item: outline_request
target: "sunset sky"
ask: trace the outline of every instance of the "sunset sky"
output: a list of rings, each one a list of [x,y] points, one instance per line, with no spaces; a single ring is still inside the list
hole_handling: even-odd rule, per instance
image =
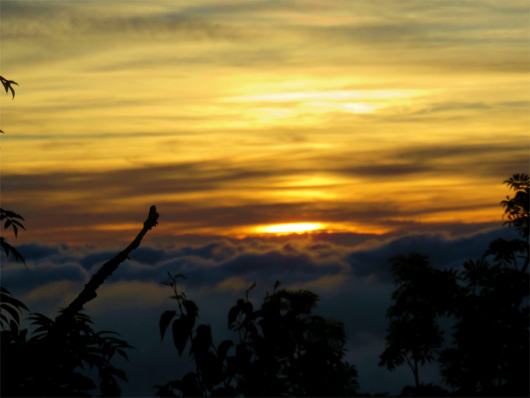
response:
[[[24,300],[32,310],[50,314],[73,299],[98,266],[136,236],[153,203],[160,213],[160,225],[149,232],[133,260],[123,265],[86,308],[99,325],[111,327],[137,347],[137,364],[143,360],[155,369],[152,353],[168,356],[172,345],[161,346],[157,332],[158,316],[172,305],[160,284],[168,270],[188,275],[187,287],[201,305],[201,321],[224,325],[227,311],[250,283],[259,281],[255,300],[279,278],[290,288],[310,288],[321,295],[323,311],[346,323],[351,362],[358,366],[361,391],[377,392],[379,378],[389,379],[380,391],[395,393],[413,378],[406,369],[391,373],[376,366],[384,345],[385,313],[393,287],[386,259],[415,250],[433,256],[437,267],[455,266],[484,250],[491,238],[514,232],[502,228],[500,201],[509,193],[502,182],[514,173],[529,172],[529,4],[527,0],[308,1],[24,1],[1,0],[1,75],[18,83],[15,97],[1,95],[1,207],[24,215],[27,230],[15,238],[5,234],[27,259],[29,271],[2,256],[2,284]],[[128,371],[133,381],[126,394],[149,394],[150,384]],[[140,311],[151,323],[149,331],[133,325]],[[150,385],[170,381],[168,375]]]

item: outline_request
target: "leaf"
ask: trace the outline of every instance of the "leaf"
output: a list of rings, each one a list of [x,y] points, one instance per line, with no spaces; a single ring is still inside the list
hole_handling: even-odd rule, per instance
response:
[[[121,379],[127,382],[127,377],[124,371],[121,369],[113,367],[110,367],[110,372],[114,374]]]
[[[253,306],[251,302],[246,302],[242,304],[241,307],[242,312],[244,312],[247,316],[247,317],[251,314],[253,310]]]
[[[20,227],[25,230],[25,228],[22,223],[17,220],[11,220],[13,224],[15,224],[19,226]]]
[[[8,244],[5,240],[5,238],[2,238],[0,242],[2,247],[3,247],[7,257],[11,251],[16,260],[19,260],[23,262],[27,269],[27,266],[21,254],[12,246]]]
[[[34,330],[33,334],[37,334],[41,332],[46,332],[46,334],[49,330],[49,327],[47,326],[42,326],[38,327],[38,328]]]
[[[192,342],[192,347],[190,351],[194,353],[195,355],[199,355],[207,352],[212,344],[211,328],[207,325],[199,325],[196,332],[196,335]]]
[[[10,306],[1,304],[0,308],[8,312],[15,320],[18,325],[20,322],[20,318],[18,312],[13,308]]]
[[[176,315],[176,311],[175,310],[171,310],[169,311],[165,311],[162,315],[160,319],[159,324],[161,335],[161,340],[163,340],[164,335],[167,328],[172,318]]]
[[[106,331],[101,331],[96,334],[101,337],[104,334],[113,334],[120,335],[120,333],[113,331],[108,331],[104,330]],[[109,339],[111,338],[109,337],[104,337]]]
[[[42,314],[38,313],[32,313],[30,317],[28,319],[33,320],[32,325],[46,325],[51,327],[54,324],[53,320]]]
[[[17,261],[19,260],[21,261],[26,265],[25,261],[23,257],[14,247],[10,246],[10,249],[14,256]],[[26,267],[27,269],[27,266]]]
[[[69,383],[76,386],[77,389],[84,390],[90,390],[96,388],[96,386],[94,382],[88,377],[82,375],[78,373],[72,373],[69,377]]]
[[[16,337],[18,334],[18,322],[16,322],[13,320],[11,320],[9,324],[12,332]]]
[[[234,343],[230,340],[226,340],[219,344],[217,351],[218,356],[220,360],[224,360],[228,351],[233,345]]]
[[[129,360],[128,356],[125,351],[124,351],[121,349],[117,349],[117,352],[123,357],[127,360]]]
[[[25,304],[18,300],[6,294],[2,294],[0,300],[2,302],[8,303],[18,308],[22,308],[28,311],[30,310],[25,306]],[[2,288],[3,292],[4,290],[9,294],[10,294],[7,290],[7,289]]]
[[[199,308],[198,307],[194,302],[190,300],[187,300],[183,302],[183,304],[186,310],[187,315],[190,316],[197,317],[198,315]]]
[[[10,226],[12,222],[11,220],[7,220],[4,226],[5,230],[6,229]]]
[[[238,305],[236,305],[229,310],[228,317],[228,327],[231,328],[232,328],[232,326],[235,321],[241,310],[241,307]]]
[[[181,357],[192,328],[192,324],[190,328],[189,318],[185,317],[186,316],[182,316],[175,320],[172,325],[173,339],[175,345],[178,351]]]

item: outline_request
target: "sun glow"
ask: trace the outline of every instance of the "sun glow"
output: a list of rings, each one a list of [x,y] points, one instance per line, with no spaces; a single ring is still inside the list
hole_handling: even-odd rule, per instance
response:
[[[320,223],[290,223],[288,224],[281,224],[258,227],[257,230],[258,232],[273,233],[281,234],[286,233],[302,233],[322,229],[324,228],[324,225]]]

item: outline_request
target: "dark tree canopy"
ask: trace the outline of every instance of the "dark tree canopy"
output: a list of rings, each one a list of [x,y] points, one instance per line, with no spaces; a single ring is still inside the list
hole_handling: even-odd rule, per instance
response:
[[[192,331],[197,307],[176,291],[176,277],[171,277],[172,281],[167,283],[174,288],[180,311],[180,316],[174,311],[168,311],[162,315],[160,323],[162,336],[173,317],[177,317],[173,322],[173,337],[177,350],[182,354],[188,341],[192,342],[189,349],[196,363],[196,372],[189,373],[180,380],[172,381],[158,389],[158,396],[232,396],[236,395],[251,396],[354,396],[358,388],[356,368],[344,361],[346,337],[343,324],[312,314],[319,297],[310,291],[302,290],[298,291],[276,290],[279,285],[277,281],[273,294],[266,296],[260,308],[256,310],[248,299],[239,299],[228,313],[228,327],[238,333],[238,342],[226,340],[215,346],[209,325],[200,325]]]
[[[1,397],[89,397],[91,391],[98,388],[103,396],[120,396],[120,390],[116,378],[127,380],[125,373],[111,364],[111,359],[116,353],[127,358],[124,348],[133,348],[124,341],[114,336],[118,333],[105,331],[94,332],[90,317],[84,314],[77,314],[67,328],[55,328],[53,320],[41,314],[33,314],[28,318],[36,328],[30,337],[27,329],[20,329],[19,318],[14,316],[10,323],[10,328],[0,331],[2,364],[1,371]],[[7,290],[2,287],[2,306],[8,306],[17,313],[27,309],[21,302],[13,298]],[[97,385],[86,373],[86,368],[98,370],[99,379]]]
[[[522,238],[509,241],[498,239],[492,242],[481,258],[465,262],[460,270],[439,270],[429,265],[428,257],[415,253],[390,259],[397,289],[392,296],[394,303],[389,309],[387,315],[390,320],[387,337],[387,347],[381,356],[381,364],[392,370],[406,362],[414,373],[415,387],[407,386],[401,394],[410,396],[445,395],[450,393],[437,386],[426,386],[419,381],[419,365],[432,361],[439,362],[443,379],[452,389],[451,396],[529,396],[529,340],[529,283],[528,266],[529,260],[528,219],[529,209],[528,198],[529,176],[518,173],[504,183],[516,191],[515,196],[500,203],[504,206],[508,225],[515,227]],[[455,320],[449,345],[442,350],[443,334],[438,322],[442,316],[448,316]]]

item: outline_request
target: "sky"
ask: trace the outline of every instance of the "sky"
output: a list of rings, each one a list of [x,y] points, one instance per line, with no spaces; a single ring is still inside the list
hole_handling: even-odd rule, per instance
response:
[[[55,1],[0,0],[0,75],[18,83],[15,97],[1,95],[1,207],[24,215],[26,229],[16,238],[2,231],[26,258],[29,270],[2,255],[1,283],[26,302],[32,311],[54,315],[57,308],[69,304],[100,265],[136,237],[151,205],[156,204],[161,223],[147,234],[140,249],[101,287],[96,300],[85,307],[98,326],[115,330],[137,347],[126,369],[132,382],[123,386],[125,396],[149,396],[153,386],[179,376],[190,360],[180,360],[170,341],[159,342],[158,321],[160,314],[173,306],[161,284],[168,271],[188,276],[182,288],[199,303],[201,321],[217,326],[222,337],[228,310],[252,282],[257,281],[256,303],[278,278],[287,289],[309,288],[321,296],[320,313],[345,322],[348,339],[348,360],[357,366],[361,390],[373,393],[383,390],[396,393],[414,378],[405,368],[391,373],[376,365],[384,348],[385,314],[393,287],[387,258],[416,251],[429,255],[437,268],[456,267],[466,260],[481,255],[493,238],[513,236],[513,231],[502,227],[501,201],[509,193],[502,182],[512,175],[529,170],[529,6],[527,1],[359,1]],[[426,380],[438,380],[436,369],[424,369]],[[138,373],[137,363],[150,372]]]

